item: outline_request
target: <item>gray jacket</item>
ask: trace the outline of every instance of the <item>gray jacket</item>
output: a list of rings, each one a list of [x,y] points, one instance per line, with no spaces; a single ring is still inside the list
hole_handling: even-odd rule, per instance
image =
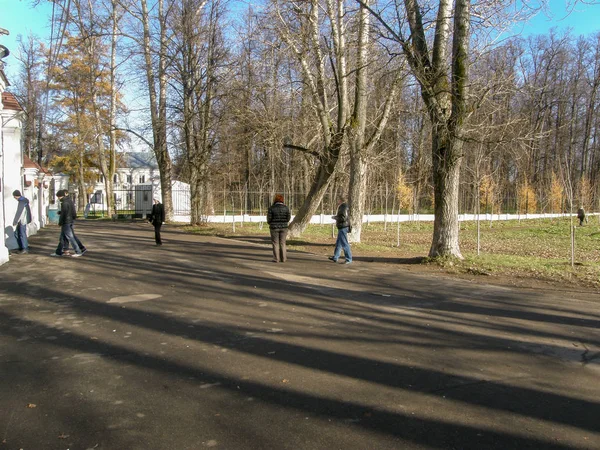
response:
[[[31,223],[32,219],[31,210],[30,211],[29,201],[26,197],[22,196],[18,199],[18,205],[13,222],[13,226],[16,226],[18,224],[27,225],[25,224]]]

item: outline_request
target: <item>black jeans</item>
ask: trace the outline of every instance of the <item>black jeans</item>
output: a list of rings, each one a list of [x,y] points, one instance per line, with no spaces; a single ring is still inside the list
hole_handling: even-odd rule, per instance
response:
[[[157,245],[162,245],[160,230],[161,230],[162,223],[154,223],[153,226],[154,226],[155,234],[155,241]]]

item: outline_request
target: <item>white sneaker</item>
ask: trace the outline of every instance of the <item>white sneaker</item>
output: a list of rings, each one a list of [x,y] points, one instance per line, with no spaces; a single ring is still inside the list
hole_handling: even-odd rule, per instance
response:
[[[60,257],[64,256],[61,254],[53,253],[49,255],[52,257]]]
[[[70,256],[72,257],[81,257],[82,255],[82,253],[75,253]]]

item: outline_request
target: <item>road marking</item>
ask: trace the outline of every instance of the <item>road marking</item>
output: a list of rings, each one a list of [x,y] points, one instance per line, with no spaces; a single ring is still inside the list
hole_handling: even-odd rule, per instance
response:
[[[115,297],[110,299],[107,303],[116,303],[121,304],[126,303],[139,302],[146,301],[162,297],[162,295],[156,294],[133,294],[135,295],[123,296]]]

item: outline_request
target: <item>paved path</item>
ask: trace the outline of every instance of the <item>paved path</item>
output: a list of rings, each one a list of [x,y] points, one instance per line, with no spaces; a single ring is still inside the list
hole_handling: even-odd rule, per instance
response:
[[[31,255],[15,255],[0,271],[0,450],[9,449],[283,449],[526,449],[600,448],[600,299],[565,291],[541,292],[472,284],[464,281],[412,274],[391,264],[357,262],[349,266],[335,265],[321,256],[292,252],[286,265],[271,263],[270,248],[222,239],[193,236],[164,228],[165,246],[154,247],[152,226],[142,223],[88,222],[77,223],[76,230],[89,251],[83,258],[51,258],[59,229],[50,227],[31,239]]]

